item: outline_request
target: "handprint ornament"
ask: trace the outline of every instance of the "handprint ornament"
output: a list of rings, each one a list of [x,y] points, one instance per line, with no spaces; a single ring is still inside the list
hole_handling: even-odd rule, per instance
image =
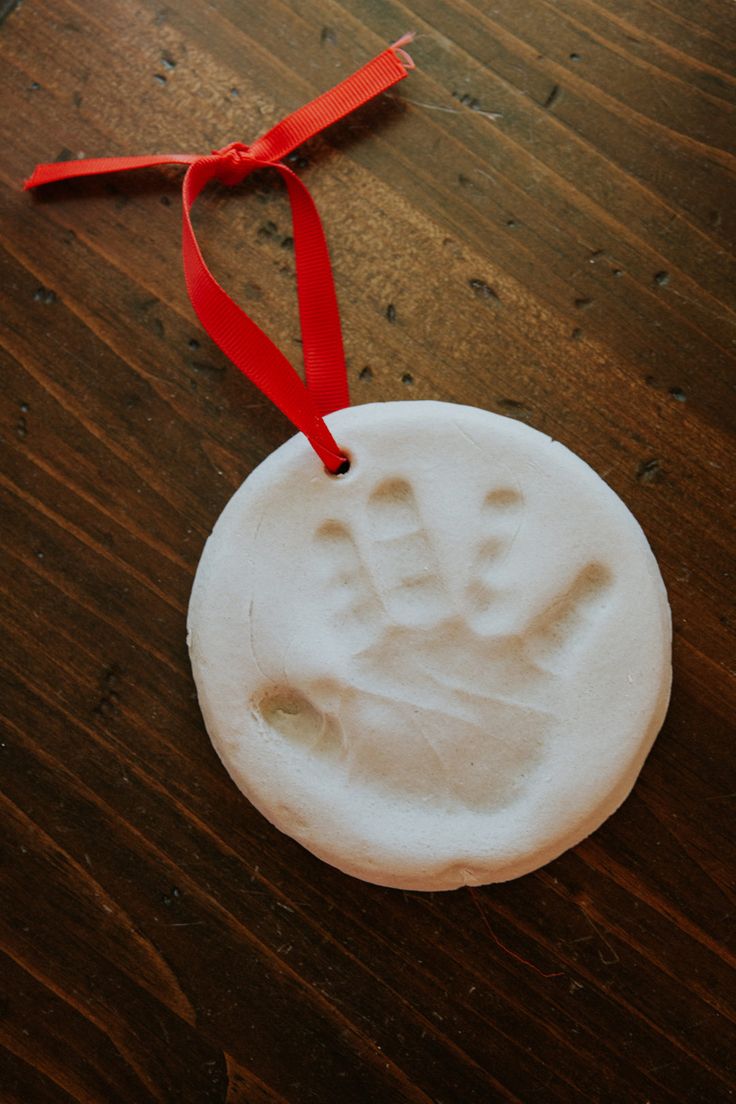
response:
[[[562,445],[520,423],[478,409],[435,402],[373,404],[339,411],[325,419],[335,439],[351,458],[347,474],[327,475],[303,436],[294,437],[257,468],[228,503],[206,545],[196,577],[189,612],[190,650],[199,699],[212,741],[235,782],[270,821],[320,857],[356,877],[387,886],[430,891],[505,880],[538,868],[592,832],[627,796],[664,718],[669,696],[671,635],[669,606],[656,562],[637,522],[617,496],[587,465]]]
[[[284,162],[300,145],[404,79],[415,65],[405,50],[410,33],[249,144],[237,141],[206,154],[161,154],[92,158],[38,165],[24,187],[167,164],[187,166],[182,187],[182,253],[187,289],[194,309],[215,344],[301,431],[252,473],[224,510],[204,550],[188,611],[190,650],[200,703],[212,741],[237,785],[272,822],[323,859],[358,877],[385,885],[430,890],[509,879],[540,866],[594,830],[626,797],[664,717],[669,695],[671,632],[668,603],[657,565],[638,525],[621,501],[578,457],[533,429],[477,409],[434,402],[386,403],[350,409],[344,349],[328,249],[319,214],[301,178]],[[192,206],[211,181],[233,187],[261,168],[280,174],[292,211],[304,378],[216,280],[203,258],[191,216]]]

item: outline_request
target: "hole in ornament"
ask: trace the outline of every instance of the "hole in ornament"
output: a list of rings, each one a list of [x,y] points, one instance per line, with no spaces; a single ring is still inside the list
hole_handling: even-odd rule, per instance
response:
[[[347,450],[341,448],[341,453],[346,457],[335,472],[332,471],[325,465],[324,471],[332,478],[339,478],[345,476],[350,471],[351,465],[351,458]]]

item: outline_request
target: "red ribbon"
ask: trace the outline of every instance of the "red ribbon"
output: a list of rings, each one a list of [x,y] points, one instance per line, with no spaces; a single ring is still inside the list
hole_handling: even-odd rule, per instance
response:
[[[25,190],[64,179],[175,163],[189,165],[183,181],[183,256],[186,284],[193,307],[208,334],[243,373],[262,390],[305,435],[330,472],[338,472],[346,461],[322,417],[350,404],[337,300],[327,246],[319,214],[304,184],[281,160],[305,141],[404,78],[413,62],[400,48],[412,37],[407,35],[341,83],[293,113],[249,146],[235,142],[207,156],[172,154],[91,159],[38,165],[24,185]],[[207,183],[215,179],[229,186],[237,185],[254,170],[266,167],[275,168],[285,181],[292,212],[298,295],[306,384],[274,343],[230,298],[207,267],[194,234],[190,216],[191,207]]]

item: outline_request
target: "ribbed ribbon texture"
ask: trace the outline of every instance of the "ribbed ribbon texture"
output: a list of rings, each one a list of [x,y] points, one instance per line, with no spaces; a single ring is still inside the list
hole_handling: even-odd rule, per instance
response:
[[[304,184],[281,160],[305,141],[406,77],[411,61],[401,48],[404,38],[332,89],[288,116],[249,146],[236,141],[208,155],[172,154],[89,159],[38,165],[24,187],[28,189],[69,178],[171,164],[188,165],[183,184],[183,260],[187,289],[195,311],[208,334],[242,372],[304,433],[329,471],[338,472],[346,461],[323,419],[326,414],[350,404],[339,315],[329,255],[320,217]],[[230,186],[237,185],[254,170],[266,167],[275,168],[284,180],[291,205],[299,307],[305,374],[304,383],[288,360],[264,332],[237,306],[215,279],[204,260],[192,227],[190,209],[205,186],[214,179]]]

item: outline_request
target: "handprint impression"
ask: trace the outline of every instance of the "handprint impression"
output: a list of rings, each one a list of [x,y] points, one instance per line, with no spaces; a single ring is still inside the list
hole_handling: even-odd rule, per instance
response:
[[[523,519],[524,501],[519,491],[502,485],[489,492],[481,505],[480,534],[464,599],[453,601],[444,581],[412,487],[404,478],[392,478],[377,485],[367,503],[370,540],[360,548],[348,526],[337,520],[326,521],[316,533],[321,561],[329,567],[328,591],[345,666],[297,688],[270,688],[255,705],[263,722],[284,739],[301,744],[341,768],[352,783],[374,786],[407,799],[454,808],[491,812],[513,802],[545,755],[546,736],[553,718],[549,701],[558,669],[585,638],[587,625],[600,613],[613,578],[608,568],[592,561],[579,571],[552,603],[514,632],[493,632],[494,574],[506,555]]]

